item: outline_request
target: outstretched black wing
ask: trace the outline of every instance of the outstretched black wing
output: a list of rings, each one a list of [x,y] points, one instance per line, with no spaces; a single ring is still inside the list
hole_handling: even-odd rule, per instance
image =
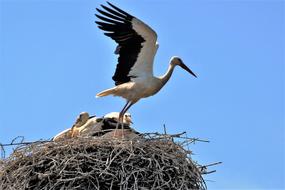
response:
[[[119,54],[118,62],[114,76],[112,78],[115,82],[116,85],[122,84],[130,81],[132,77],[138,77],[130,75],[130,71],[136,62],[139,54],[143,46],[142,44],[145,40],[133,27],[132,21],[136,18],[108,2],[111,8],[101,5],[104,10],[96,9],[100,14],[95,15],[102,21],[96,21],[100,29],[106,31],[104,34],[109,37],[110,37],[118,43],[118,45],[115,51],[116,54]]]

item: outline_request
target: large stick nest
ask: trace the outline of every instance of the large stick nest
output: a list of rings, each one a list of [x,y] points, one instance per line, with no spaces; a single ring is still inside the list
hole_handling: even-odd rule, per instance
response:
[[[7,158],[0,161],[0,189],[10,190],[8,189],[19,190],[25,189],[48,190],[79,189],[141,189],[206,189],[200,170],[198,165],[192,161],[189,155],[189,151],[185,150],[181,144],[173,142],[173,138],[158,136],[150,136],[131,140],[120,140],[101,138],[79,138],[69,139],[58,142],[37,142],[19,147]]]

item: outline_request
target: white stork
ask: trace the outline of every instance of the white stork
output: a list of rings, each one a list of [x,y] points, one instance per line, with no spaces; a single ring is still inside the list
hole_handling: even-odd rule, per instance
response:
[[[66,129],[58,134],[51,139],[56,142],[59,141],[66,139],[69,139],[75,137],[79,135],[82,129],[82,126],[86,124],[87,122],[88,121],[96,117],[94,116],[88,116],[90,115],[86,112],[81,112],[79,116],[77,118],[75,122],[71,128]]]
[[[102,118],[109,118],[114,120],[118,122],[119,122],[119,117],[120,113],[118,112],[111,112],[107,114]],[[125,113],[123,118],[122,120],[123,124],[129,125],[129,126],[134,123],[132,121],[131,114],[129,113]]]
[[[102,5],[103,10],[97,9],[100,14],[94,14],[102,21],[96,21],[99,28],[105,31],[105,35],[116,41],[118,45],[115,51],[115,54],[119,54],[117,67],[114,75],[112,78],[115,82],[115,87],[103,91],[97,94],[96,97],[101,97],[109,95],[120,96],[127,100],[125,105],[119,115],[119,122],[122,123],[123,116],[131,106],[137,102],[142,98],[146,98],[155,94],[165,85],[171,76],[176,65],[178,65],[194,76],[196,76],[183,62],[180,58],[175,56],[171,58],[167,72],[163,75],[158,77],[153,76],[153,65],[154,57],[158,48],[157,35],[153,29],[140,20],[115,6],[108,2],[110,7]]]
[[[95,115],[93,116],[88,116],[90,115],[86,112],[82,112],[78,117],[75,123],[71,128],[71,137],[76,137],[80,135],[81,131],[85,129],[87,127],[85,126],[90,126],[90,123],[92,123],[96,121],[96,117]]]

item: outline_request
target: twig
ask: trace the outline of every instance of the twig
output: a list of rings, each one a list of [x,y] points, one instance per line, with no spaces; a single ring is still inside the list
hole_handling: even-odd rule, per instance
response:
[[[208,172],[206,171],[202,172],[203,176],[204,175],[210,174],[216,172],[216,170],[213,170]]]
[[[199,166],[201,167],[205,167],[214,166],[215,165],[222,164],[222,162],[214,162],[216,163],[212,163],[207,165]]]
[[[216,170],[208,171],[207,172],[208,167],[220,164],[222,164],[222,162],[215,162],[217,163],[213,163],[206,165],[200,166],[198,167],[203,175],[210,174],[216,172]]]
[[[52,142],[54,141],[48,140],[40,140],[38,141],[31,141],[23,142],[15,143],[12,141],[11,143],[5,144],[1,144],[0,142],[0,145],[1,147],[10,146],[24,145],[28,145],[37,143],[41,143]]]

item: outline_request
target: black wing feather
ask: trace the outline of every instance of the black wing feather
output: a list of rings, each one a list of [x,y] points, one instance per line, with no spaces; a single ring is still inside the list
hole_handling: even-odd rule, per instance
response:
[[[132,77],[137,77],[128,75],[131,69],[137,60],[138,55],[142,47],[142,43],[146,40],[141,36],[133,29],[132,25],[132,21],[135,17],[129,14],[108,2],[107,2],[110,6],[110,8],[103,5],[101,5],[104,10],[96,9],[102,15],[96,14],[94,15],[102,21],[96,21],[96,22],[101,30],[106,31],[104,34],[117,42],[118,46],[116,53],[119,53],[118,61],[115,73],[112,78],[115,82],[116,85],[122,84],[130,81]]]
[[[114,21],[116,20],[109,19],[105,17],[95,14],[96,16],[97,17],[103,21],[114,24],[122,24],[122,22]]]
[[[119,12],[127,16],[132,17],[132,15],[131,15],[117,7],[109,2],[107,2],[110,6]]]
[[[123,21],[126,19],[118,17],[108,13],[97,8],[96,9],[97,11],[103,15],[113,19],[116,20]]]
[[[107,7],[103,5],[101,5],[104,9],[112,14],[117,16],[121,18],[127,19],[128,17],[129,16],[125,15],[113,10],[112,9]]]

